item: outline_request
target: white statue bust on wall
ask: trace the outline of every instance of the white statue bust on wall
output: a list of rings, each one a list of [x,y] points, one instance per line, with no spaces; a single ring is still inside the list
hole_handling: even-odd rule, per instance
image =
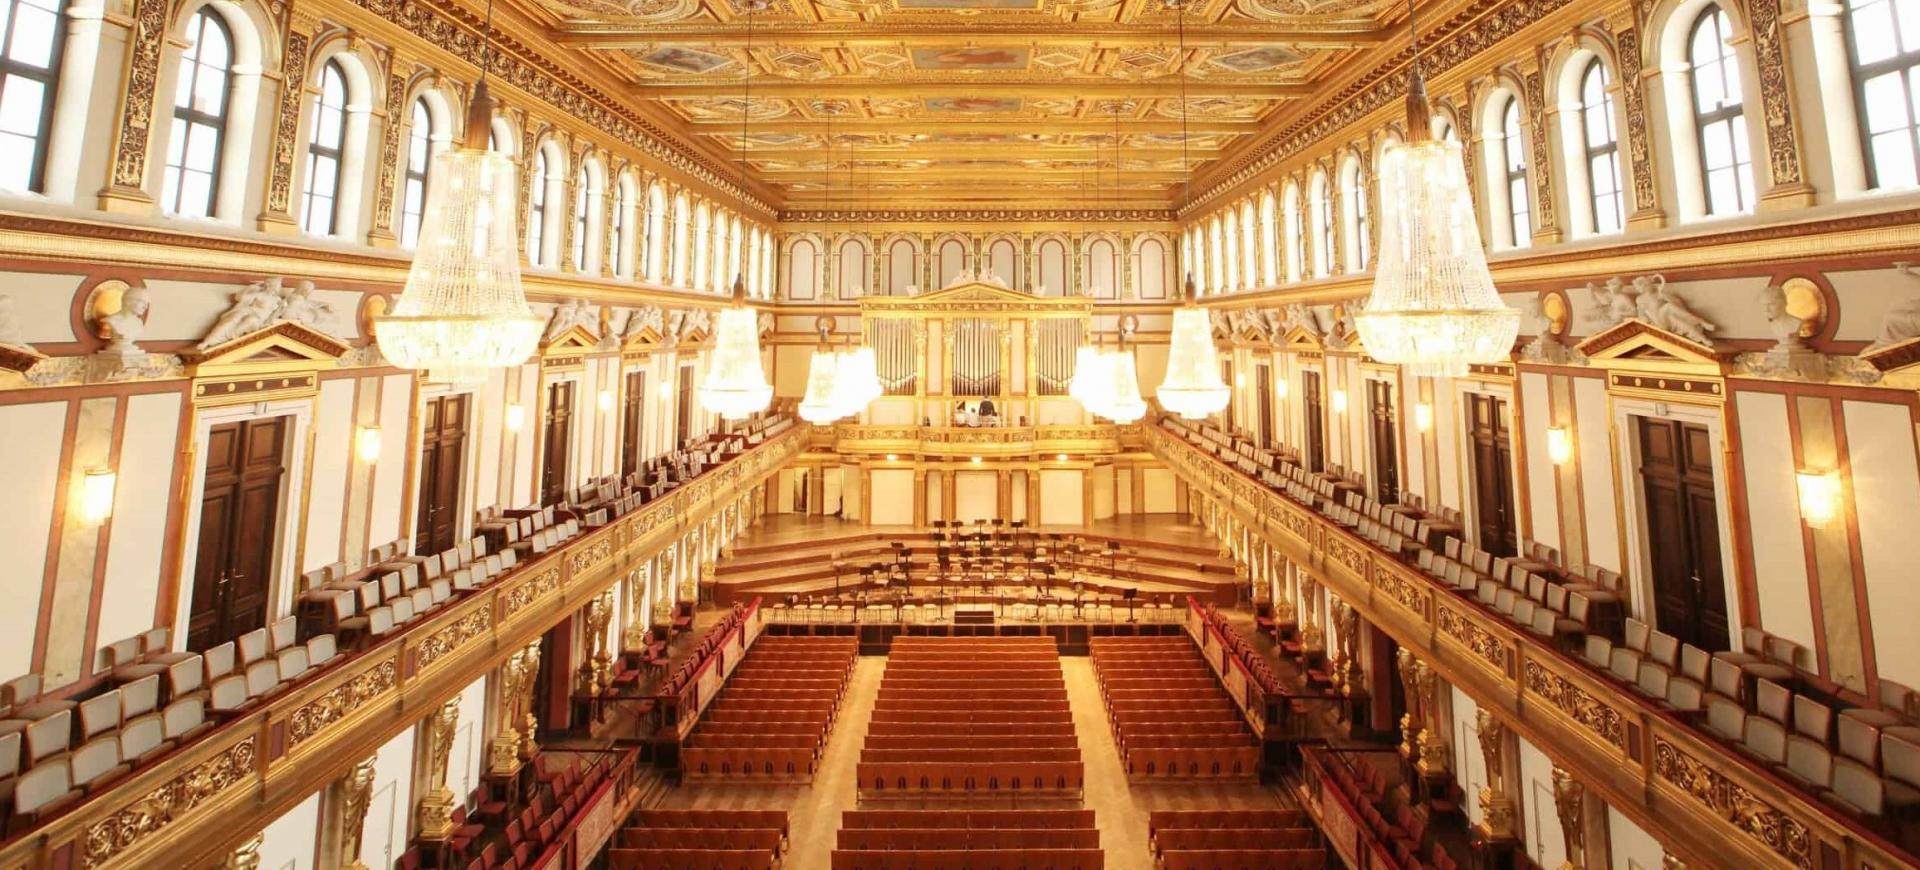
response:
[[[109,342],[102,352],[124,357],[138,356],[144,354],[136,343],[144,334],[147,316],[151,308],[149,293],[144,287],[131,287],[123,292],[118,310],[99,319],[101,337]]]

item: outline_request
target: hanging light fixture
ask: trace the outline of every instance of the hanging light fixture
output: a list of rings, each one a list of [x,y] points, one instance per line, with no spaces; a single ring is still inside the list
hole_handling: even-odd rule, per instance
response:
[[[821,316],[815,322],[821,343],[810,356],[806,394],[798,406],[798,414],[809,423],[827,424],[843,416],[840,403],[836,401],[835,389],[839,355],[829,346],[830,334],[834,322],[831,317]]]
[[[1068,382],[1068,395],[1077,401],[1090,412],[1096,413],[1095,404],[1098,400],[1099,387],[1104,381],[1097,369],[1104,363],[1104,356],[1096,346],[1090,343],[1083,343],[1077,348],[1074,371]]]
[[[1096,413],[1122,425],[1136,422],[1146,413],[1147,406],[1140,392],[1134,357],[1126,343],[1137,328],[1137,318],[1130,314],[1122,318],[1119,333],[1119,342],[1115,350],[1102,353],[1100,368],[1106,375],[1105,388],[1100,403],[1101,407]]]
[[[747,296],[743,273],[736,272],[732,288],[731,304],[717,315],[714,346],[710,353],[706,375],[698,391],[701,404],[728,420],[738,420],[764,409],[772,397],[772,390],[765,377],[758,340],[758,314],[745,304]],[[751,56],[754,13],[764,5],[764,0],[745,0],[742,4],[747,11],[746,56],[742,63],[743,73],[742,129],[737,151],[740,177],[746,178],[745,154],[751,110]]]
[[[1509,355],[1518,332],[1518,312],[1501,302],[1487,265],[1472,204],[1459,143],[1433,138],[1424,81],[1420,72],[1420,47],[1413,0],[1408,0],[1409,24],[1413,48],[1407,109],[1407,142],[1386,150],[1380,174],[1382,213],[1380,251],[1371,296],[1354,321],[1369,355],[1382,362],[1401,365],[1414,376],[1462,377],[1471,363],[1500,361]]]
[[[1166,373],[1157,391],[1157,398],[1162,406],[1186,419],[1201,419],[1223,410],[1231,398],[1229,390],[1221,379],[1218,353],[1212,339],[1208,313],[1199,307],[1193,278],[1189,267],[1184,278],[1180,303],[1174,312]],[[1179,64],[1182,135],[1182,161],[1186,198],[1190,198],[1190,167],[1188,151],[1184,26],[1185,0],[1174,0],[1178,12],[1179,50],[1175,60]]]
[[[877,369],[877,354],[863,341],[859,345],[838,354],[834,394],[843,416],[856,415],[865,409],[867,405],[885,393]],[[871,223],[871,178],[866,189],[866,206],[868,221],[866,233],[870,242],[874,235]],[[851,175],[855,164],[853,138],[849,136],[849,186],[852,182]],[[859,294],[865,296],[868,288],[862,287]]]
[[[482,37],[487,40],[460,147],[435,155],[422,229],[406,285],[389,314],[374,318],[376,340],[383,355],[398,367],[427,371],[431,379],[453,383],[483,382],[489,370],[522,363],[533,353],[545,324],[528,306],[520,280],[513,164],[487,147],[493,109],[486,82],[491,56],[491,0]]]

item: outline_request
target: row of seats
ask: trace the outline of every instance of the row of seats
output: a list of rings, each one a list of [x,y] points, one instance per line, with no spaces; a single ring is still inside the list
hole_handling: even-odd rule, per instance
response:
[[[1322,772],[1332,780],[1332,786],[1355,807],[1370,838],[1381,844],[1393,855],[1400,866],[1414,870],[1429,867],[1439,870],[1454,870],[1456,863],[1437,840],[1428,843],[1429,809],[1425,806],[1418,806],[1405,783],[1391,784],[1378,766],[1345,753],[1314,751],[1312,769]]]
[[[1184,635],[1164,637],[1097,637],[1091,640],[1091,658],[1109,713],[1109,722],[1127,774],[1136,779],[1250,778],[1258,774],[1261,746],[1194,643]],[[1233,725],[1232,731],[1204,724],[1223,720]]]
[[[544,552],[547,545],[511,545],[496,553],[488,553],[485,537],[476,537],[449,550],[424,557],[399,554],[362,572],[312,587],[301,598],[301,611],[310,624],[340,635],[349,647],[357,648],[374,643],[466,593],[479,588],[521,564],[521,551]],[[557,542],[574,521],[570,520],[536,533],[541,541],[550,536]]]
[[[773,778],[792,781],[809,781],[829,736],[852,669],[858,657],[858,644],[855,638],[761,636],[729,677],[680,751],[680,764],[686,776]],[[733,713],[763,714],[777,718],[749,720]]]
[[[1225,811],[1156,811],[1149,814],[1149,846],[1160,868],[1184,870],[1318,870],[1326,866],[1327,858],[1321,834],[1304,812],[1290,810],[1233,810]]]
[[[466,860],[466,870],[523,870],[546,865],[548,853],[571,842],[571,825],[580,818],[583,806],[612,775],[612,758],[599,758],[571,761],[563,765],[551,762],[552,754],[539,754],[533,758],[532,779],[535,795],[505,827],[503,839],[488,843],[477,857],[465,858],[485,828],[467,824],[464,807],[456,808],[454,848],[455,861]],[[422,857],[416,847],[403,854],[399,862],[400,870],[410,870],[421,865]],[[439,866],[461,866],[457,863]]]
[[[856,810],[843,813],[830,865],[837,870],[928,870],[932,868],[1003,868],[1010,870],[1036,870],[1040,868],[1098,870],[1104,865],[1094,814],[1089,810],[961,810]]]
[[[1084,770],[1077,745],[1056,643],[1049,637],[962,638],[903,636],[894,639],[856,773],[862,798],[927,795],[974,796],[1061,792],[1077,795],[1083,786]],[[1018,742],[982,745],[980,738],[997,738]]]
[[[609,870],[770,870],[777,865],[786,847],[789,830],[785,811],[689,810],[636,810],[617,834],[613,846],[607,853]]]

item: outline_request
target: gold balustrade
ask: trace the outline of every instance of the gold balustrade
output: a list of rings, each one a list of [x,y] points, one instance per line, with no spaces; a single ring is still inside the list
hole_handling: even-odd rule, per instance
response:
[[[531,561],[501,580],[452,604],[245,715],[229,721],[160,763],[139,770],[115,787],[0,848],[0,868],[47,867],[198,866],[212,862],[419,720],[620,580],[633,565],[646,560],[775,473],[809,443],[808,426],[797,425],[641,508]]]
[[[1225,505],[1241,523],[1312,576],[1498,718],[1694,866],[1895,868],[1915,866],[1915,858],[1668,712],[1589,670],[1547,641],[1491,613],[1349,531],[1222,462],[1157,424],[1143,424],[1146,447],[1197,490]]]
[[[834,428],[833,450],[845,455],[874,455],[895,454],[937,457],[1043,457],[1059,454],[1079,456],[1118,453],[1137,441],[1138,427],[1101,424],[982,427],[908,426],[842,424]]]

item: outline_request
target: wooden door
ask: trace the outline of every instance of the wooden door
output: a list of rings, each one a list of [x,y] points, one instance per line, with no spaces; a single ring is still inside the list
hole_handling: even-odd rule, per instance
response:
[[[1308,472],[1318,473],[1325,469],[1325,424],[1320,372],[1304,371],[1301,374],[1302,384],[1302,402],[1305,421],[1305,434],[1302,459]]]
[[[679,366],[677,378],[675,448],[682,449],[687,445],[692,436],[694,391],[693,382],[693,366]]]
[[[1369,419],[1377,500],[1385,504],[1393,504],[1399,501],[1398,481],[1399,467],[1396,415],[1392,383],[1380,380],[1368,380],[1369,408]]]
[[[1224,358],[1220,360],[1222,381],[1227,387],[1229,391],[1229,400],[1222,412],[1222,424],[1224,429],[1229,432],[1237,431],[1235,406],[1238,395],[1233,375],[1232,359]]]
[[[641,465],[644,436],[644,405],[645,371],[634,371],[625,374],[625,394],[622,409],[621,440],[621,474],[623,478],[638,471]]]
[[[1725,650],[1729,644],[1729,624],[1723,577],[1712,459],[1712,439],[1704,425],[1636,417],[1653,587],[1654,620],[1658,628],[1709,651]]]
[[[415,531],[415,551],[423,555],[441,552],[455,545],[459,529],[458,519],[464,466],[463,459],[467,427],[468,394],[457,394],[429,399],[423,405],[421,419],[422,443],[421,447],[419,491]]]
[[[1259,417],[1256,432],[1258,443],[1262,448],[1272,448],[1272,435],[1273,403],[1271,373],[1270,366],[1260,363],[1256,366],[1257,388],[1257,410]]]
[[[543,474],[541,488],[541,503],[545,505],[559,504],[565,500],[569,468],[573,404],[575,383],[571,381],[557,381],[549,385],[544,432]]]
[[[1496,556],[1514,556],[1518,551],[1512,470],[1511,432],[1506,399],[1480,394],[1468,394],[1468,422],[1479,547]]]
[[[275,417],[215,425],[209,433],[194,581],[189,604],[187,646],[198,652],[265,625],[278,538],[281,490],[286,467],[287,417]]]

